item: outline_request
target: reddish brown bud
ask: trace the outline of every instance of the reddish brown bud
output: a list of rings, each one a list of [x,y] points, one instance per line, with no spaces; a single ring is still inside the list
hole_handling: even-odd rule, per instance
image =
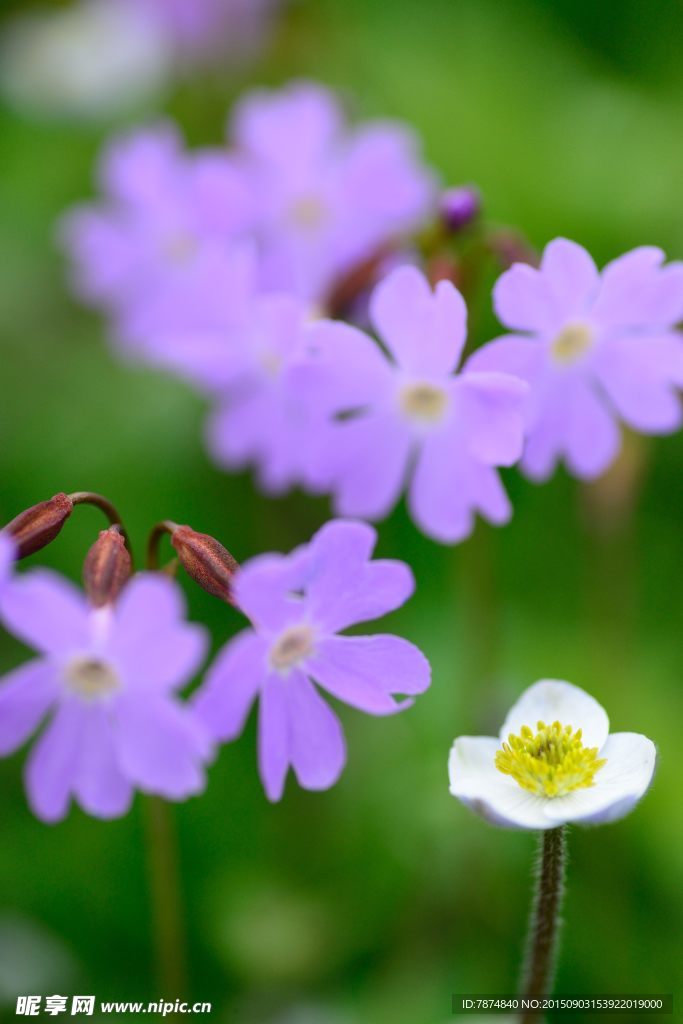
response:
[[[174,527],[171,532],[171,542],[178,555],[180,562],[190,577],[209,593],[228,603],[233,603],[232,588],[232,577],[238,568],[238,564],[231,554],[216,540],[208,535],[196,532],[187,525]]]
[[[125,540],[119,526],[115,525],[99,533],[98,539],[89,551],[84,564],[83,576],[85,591],[92,606],[99,607],[113,603],[131,575],[132,569],[131,557],[125,545]]]
[[[37,552],[54,540],[73,511],[73,503],[65,493],[59,493],[50,499],[39,503],[21,513],[10,522],[5,529],[12,537],[17,547],[17,558],[23,558]]]

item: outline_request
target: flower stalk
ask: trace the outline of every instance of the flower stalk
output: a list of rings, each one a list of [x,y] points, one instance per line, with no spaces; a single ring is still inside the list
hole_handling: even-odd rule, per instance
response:
[[[181,893],[179,863],[175,825],[169,804],[159,797],[149,796],[144,799],[144,806],[148,861],[148,870],[157,979],[160,991],[175,999],[183,998],[187,990],[187,966],[186,941]]]
[[[541,832],[541,848],[536,881],[536,888],[530,926],[522,989],[522,996],[532,999],[540,998],[549,994],[554,978],[561,921],[560,914],[563,896],[566,861],[566,825]],[[538,1020],[538,1011],[530,1011],[522,1015],[521,1022],[525,1024]]]

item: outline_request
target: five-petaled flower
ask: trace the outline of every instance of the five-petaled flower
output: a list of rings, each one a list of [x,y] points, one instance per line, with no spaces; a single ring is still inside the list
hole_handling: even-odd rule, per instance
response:
[[[269,289],[287,289],[310,301],[323,302],[336,279],[398,236],[416,228],[435,206],[436,196],[433,175],[420,160],[417,137],[407,126],[389,122],[367,122],[352,130],[345,126],[340,105],[332,92],[313,82],[297,81],[277,91],[258,90],[246,95],[236,106],[232,120],[232,137],[237,155],[254,186],[257,214],[256,235],[262,251],[263,285]]]
[[[347,759],[344,738],[338,718],[322,698],[315,684],[345,703],[373,715],[389,715],[413,704],[410,698],[425,691],[430,683],[430,667],[424,655],[409,641],[393,635],[337,636],[349,626],[379,617],[403,605],[414,589],[412,571],[402,561],[370,560],[376,540],[374,528],[358,522],[333,521],[325,525],[308,544],[287,555],[264,555],[246,564],[235,577],[235,601],[253,624],[232,640],[219,655],[196,698],[196,709],[218,740],[231,741],[241,733],[253,702],[259,697],[258,752],[260,773],[269,800],[281,799],[288,769],[291,765],[302,788],[322,790],[335,784]],[[406,695],[409,699],[398,703],[392,694]]]
[[[501,276],[494,289],[494,303],[499,320],[514,332],[483,347],[470,359],[470,369],[513,373],[529,382],[530,390],[526,405],[526,444],[521,466],[528,476],[541,481],[550,476],[558,460],[564,459],[573,475],[591,479],[605,471],[617,454],[621,443],[617,417],[636,431],[655,434],[672,432],[681,425],[682,409],[677,390],[683,387],[683,338],[675,329],[683,318],[683,262],[662,266],[664,252],[654,247],[640,247],[609,263],[600,274],[589,254],[580,246],[559,237],[546,247],[539,270],[519,263]]]
[[[389,352],[388,357],[370,336],[348,325],[323,320],[310,328],[309,343],[312,355],[336,370],[330,403],[336,422],[321,451],[334,491],[337,514],[378,520],[390,512],[408,483],[408,503],[416,524],[428,535],[444,543],[458,543],[472,532],[476,511],[499,525],[509,520],[512,509],[495,467],[512,465],[521,455],[523,442],[522,404],[528,386],[517,378],[502,372],[472,372],[467,365],[461,373],[455,374],[465,345],[467,309],[463,298],[451,282],[440,281],[433,292],[424,275],[414,267],[404,266],[395,270],[375,289],[371,302],[371,320]]]
[[[634,733],[609,733],[608,715],[596,700],[572,683],[545,679],[527,689],[510,711],[502,727],[499,738],[462,736],[455,741],[449,759],[450,792],[462,802],[493,824],[520,829],[551,829],[567,823],[597,824],[616,820],[628,814],[647,791],[655,771],[656,747],[647,737]]]
[[[72,796],[89,814],[108,819],[126,813],[135,788],[177,801],[204,790],[204,765],[212,753],[212,743],[193,711],[175,696],[175,691],[189,681],[204,657],[207,639],[203,628],[183,621],[183,601],[178,586],[165,577],[142,573],[127,584],[115,605],[92,609],[80,592],[61,576],[46,570],[35,570],[13,580],[0,594],[0,617],[8,630],[39,652],[39,656],[0,679],[0,755],[12,754],[51,716],[27,760],[26,780],[29,802],[37,816],[52,823],[66,816]]]

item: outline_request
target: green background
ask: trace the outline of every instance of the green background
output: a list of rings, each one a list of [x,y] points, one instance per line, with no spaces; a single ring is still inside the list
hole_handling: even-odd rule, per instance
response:
[[[176,808],[191,953],[192,997],[215,1002],[214,1019],[254,1024],[446,1024],[452,992],[514,992],[526,923],[534,836],[489,828],[448,796],[447,751],[458,733],[492,734],[518,692],[541,676],[567,678],[593,693],[609,711],[613,729],[644,732],[660,746],[654,789],[629,819],[607,828],[571,831],[569,881],[558,992],[675,992],[680,961],[683,830],[681,811],[681,677],[683,436],[635,442],[608,483],[586,489],[560,473],[542,488],[507,473],[516,516],[499,532],[479,525],[473,539],[458,549],[445,549],[419,535],[401,507],[381,528],[379,553],[409,560],[419,581],[415,598],[381,625],[414,640],[433,660],[434,686],[407,715],[380,721],[343,709],[350,761],[341,782],[327,794],[302,793],[291,780],[281,805],[269,806],[256,776],[254,719],[241,739],[223,750],[204,796]],[[168,104],[194,143],[217,142],[231,98],[252,83],[312,75],[344,91],[360,116],[392,115],[414,123],[445,183],[478,182],[491,220],[521,227],[538,247],[560,233],[584,243],[601,263],[638,244],[657,243],[673,258],[683,258],[683,5],[673,0],[519,0],[311,0],[292,9],[264,62],[235,77],[200,76],[178,88]],[[106,344],[103,322],[71,300],[53,233],[60,210],[92,192],[93,159],[112,126],[32,119],[0,106],[0,523],[58,490],[98,489],[119,505],[140,554],[150,525],[167,516],[218,536],[239,559],[301,543],[328,517],[328,505],[299,495],[272,502],[259,495],[248,475],[227,477],[211,466],[201,445],[203,403],[181,382],[119,362]],[[23,752],[0,764],[0,998],[13,1016],[12,991],[91,992],[101,998],[152,999],[165,995],[153,981],[143,807],[114,823],[100,823],[76,810],[58,827],[42,826],[27,810],[21,782]],[[41,560],[74,577],[102,521],[95,510],[80,509]],[[193,617],[209,624],[217,647],[239,628],[238,615],[183,580]],[[18,643],[2,636],[0,666],[8,670],[25,656]],[[482,332],[495,330],[489,311]]]

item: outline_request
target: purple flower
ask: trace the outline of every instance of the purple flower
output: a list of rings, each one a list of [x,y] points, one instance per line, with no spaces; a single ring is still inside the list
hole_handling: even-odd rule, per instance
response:
[[[228,53],[231,58],[239,60],[252,53],[258,47],[267,31],[274,10],[278,5],[278,0],[133,0],[134,5],[153,19],[172,44],[175,51],[182,58],[194,60]]]
[[[435,204],[435,190],[431,173],[420,161],[416,138],[406,126],[385,122],[370,122],[352,131],[347,129],[338,103],[331,92],[312,82],[295,82],[276,92],[258,91],[249,94],[237,105],[232,124],[232,135],[243,165],[255,187],[259,216],[256,234],[263,252],[263,280],[266,288],[291,290],[311,301],[323,301],[335,278],[401,234],[415,228]]]
[[[414,695],[424,692],[430,683],[429,663],[415,646],[400,637],[385,635],[347,637],[336,634],[352,625],[381,616],[405,603],[415,587],[410,568],[398,561],[370,561],[376,540],[376,531],[363,523],[334,521],[325,525],[308,544],[288,556],[266,555],[247,563],[236,577],[235,594],[237,604],[252,622],[252,627],[239,634],[221,651],[196,699],[196,709],[218,740],[231,741],[241,733],[253,702],[259,697],[258,743],[259,771],[269,800],[281,799],[288,769],[291,765],[301,786],[315,791],[331,787],[339,778],[347,756],[341,725],[314,684],[343,702],[373,715],[389,715],[412,704],[411,699],[398,704],[391,694]]]
[[[433,293],[425,277],[414,267],[401,267],[390,274],[375,290],[371,303],[371,318],[388,355],[367,335],[344,324],[324,322],[310,330],[309,346],[323,363],[335,368],[335,393],[329,402],[341,416],[325,445],[325,458],[335,491],[335,508],[339,515],[378,519],[389,513],[407,484],[409,505],[414,520],[425,533],[447,544],[461,541],[472,532],[476,511],[498,525],[510,519],[511,506],[494,467],[512,465],[522,453],[522,401],[527,385],[505,373],[467,371],[454,375],[465,344],[467,311],[463,298],[450,282],[440,281]]]
[[[270,493],[280,493],[297,484],[319,492],[324,475],[316,467],[323,461],[313,456],[323,445],[329,427],[324,408],[316,395],[327,370],[311,363],[307,356],[306,331],[309,320],[307,304],[292,295],[258,293],[256,255],[250,248],[234,252],[231,299],[214,327],[190,330],[181,328],[157,331],[150,338],[146,351],[147,359],[172,370],[191,381],[211,398],[215,406],[207,430],[208,447],[217,464],[230,470],[257,467],[261,488]]]
[[[114,316],[119,334],[138,336],[151,330],[153,324],[200,324],[212,318],[218,301],[224,309],[231,266],[231,243],[243,234],[251,222],[250,192],[242,173],[225,153],[209,150],[196,155],[187,154],[173,125],[162,123],[113,141],[105,152],[99,169],[104,201],[75,208],[63,221],[62,239],[73,260],[75,286],[84,300],[103,307]]]
[[[10,672],[0,683],[0,755],[9,755],[19,748],[49,718],[27,761],[26,784],[30,805],[37,816],[50,823],[65,817],[72,797],[91,815],[109,819],[126,813],[135,788],[179,801],[204,789],[204,765],[211,752],[211,743],[193,711],[178,700],[174,692],[191,678],[205,655],[206,639],[203,628],[184,622],[180,590],[170,579],[142,573],[126,586],[116,605],[93,610],[79,591],[61,577],[48,571],[36,570],[18,578],[5,589],[0,599],[1,620],[12,633],[39,652],[39,657]]]
[[[683,342],[674,327],[683,319],[683,263],[662,264],[665,255],[655,247],[640,247],[611,262],[599,273],[589,254],[577,244],[560,238],[547,245],[539,270],[518,263],[500,277],[493,294],[497,317],[514,332],[480,349],[467,364],[469,369],[509,371],[529,382],[530,390],[526,405],[526,445],[521,465],[528,476],[541,481],[551,475],[558,460],[564,459],[573,475],[590,479],[602,473],[617,455],[620,445],[618,418],[637,431],[656,434],[675,431],[681,423],[681,405],[676,389],[683,387]]]

